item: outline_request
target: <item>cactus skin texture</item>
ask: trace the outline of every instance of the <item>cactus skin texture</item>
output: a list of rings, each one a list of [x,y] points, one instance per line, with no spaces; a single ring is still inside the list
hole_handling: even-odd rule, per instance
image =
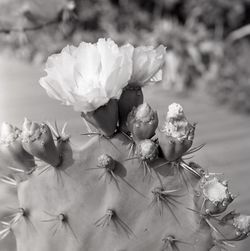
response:
[[[216,178],[213,174],[205,173],[201,166],[193,162],[187,164],[182,158],[185,153],[193,153],[197,148],[182,150],[172,155],[171,159],[167,159],[160,143],[155,135],[150,139],[146,139],[134,141],[132,136],[118,130],[109,138],[101,134],[92,135],[90,140],[81,148],[75,149],[65,131],[60,135],[57,128],[51,130],[55,137],[53,146],[58,150],[56,156],[48,156],[49,162],[53,163],[60,155],[61,161],[60,165],[52,165],[36,159],[36,167],[33,172],[26,172],[22,161],[19,168],[15,169],[11,177],[3,177],[2,181],[10,185],[14,185],[17,190],[19,207],[2,223],[1,238],[9,234],[15,234],[18,251],[95,251],[99,250],[108,251],[208,251],[217,245],[222,249],[229,245],[228,242],[241,240],[247,237],[250,230],[248,217],[233,212],[223,217],[223,213],[233,198],[228,189],[228,184]],[[129,156],[131,144],[136,144],[135,151]]]

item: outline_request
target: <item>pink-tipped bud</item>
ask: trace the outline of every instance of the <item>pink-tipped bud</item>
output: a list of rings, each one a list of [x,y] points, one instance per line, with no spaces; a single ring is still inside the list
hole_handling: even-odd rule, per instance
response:
[[[155,134],[155,131],[158,125],[158,118],[157,113],[146,103],[144,103],[135,108],[129,113],[127,121],[127,126],[129,130],[132,134],[134,140],[136,141],[141,140],[148,139],[152,138]]]
[[[21,142],[21,130],[5,122],[3,122],[1,127],[0,138],[0,153],[3,159],[7,165],[13,167],[17,168],[21,168],[26,171],[30,170],[35,166],[34,157],[24,150],[24,149]]]
[[[98,162],[97,166],[101,168],[105,168],[107,170],[113,171],[115,168],[115,162],[112,157],[106,154],[101,154],[98,158]]]
[[[189,123],[185,116],[182,106],[178,104],[174,103],[169,106],[169,110],[168,110],[166,119],[165,124],[162,130],[158,133],[159,143],[161,147],[164,156],[167,160],[172,161],[179,159],[192,145],[193,140],[194,136],[195,127]]]
[[[94,126],[98,131],[105,136],[109,137],[113,135],[115,132],[117,128],[118,118],[118,104],[117,100],[113,99],[110,99],[108,103],[100,107],[93,111],[85,113],[81,112],[81,116]]]
[[[137,152],[140,158],[141,159],[145,161],[151,161],[157,158],[158,154],[158,145],[151,140],[150,139],[146,139],[141,141],[137,144]]]
[[[44,124],[45,123],[40,124],[30,121],[26,118],[25,119],[23,125],[22,139],[22,143],[25,150],[36,157],[55,167],[56,167],[61,163],[61,159],[57,149],[54,142],[51,131],[48,125]]]
[[[234,198],[233,197],[228,188],[228,184],[224,182],[219,180],[217,177],[213,176],[209,176],[207,177],[203,177],[201,181],[200,180],[200,185],[202,192],[204,200],[205,198],[204,208],[208,213],[212,215],[215,214],[219,214],[225,211],[230,203],[232,202]]]

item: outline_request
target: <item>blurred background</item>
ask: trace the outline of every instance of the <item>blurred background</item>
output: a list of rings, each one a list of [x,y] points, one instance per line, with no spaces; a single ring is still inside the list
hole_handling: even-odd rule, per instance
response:
[[[198,122],[195,144],[204,143],[208,144],[194,157],[196,161],[211,171],[224,173],[226,178],[230,178],[232,192],[240,195],[229,209],[235,208],[241,212],[250,214],[249,180],[250,176],[250,58],[250,0],[85,0],[0,0],[0,122],[7,121],[21,127],[24,116],[39,121],[57,121],[60,126],[66,121],[74,144],[82,144],[85,140],[78,136],[85,128],[78,114],[68,107],[64,107],[54,100],[49,99],[38,83],[39,78],[44,75],[43,68],[48,56],[59,51],[68,44],[78,45],[81,41],[96,42],[99,37],[110,37],[119,44],[130,43],[134,45],[165,45],[167,49],[164,78],[161,84],[156,87],[145,88],[145,99],[160,112],[160,118],[166,115],[168,105],[174,101],[182,104],[190,120]],[[15,191],[0,183],[0,219],[8,214],[8,208],[18,208]],[[0,251],[15,251],[15,242],[12,234],[0,243]],[[235,245],[234,251],[250,251],[250,240]],[[6,169],[0,164],[0,173],[7,174]]]

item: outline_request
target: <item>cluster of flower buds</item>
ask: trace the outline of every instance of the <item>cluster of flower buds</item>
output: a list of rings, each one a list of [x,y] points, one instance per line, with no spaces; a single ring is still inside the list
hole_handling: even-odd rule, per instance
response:
[[[21,130],[5,122],[3,122],[1,127],[0,138],[0,155],[1,157],[4,161],[6,165],[15,168],[21,168],[22,170],[29,171],[35,166],[34,157],[24,150],[22,143],[21,134]]]
[[[195,126],[189,123],[184,114],[182,106],[176,103],[174,103],[169,106],[165,124],[163,129],[158,133],[159,143],[165,158],[170,161],[178,160],[183,154],[187,152],[192,145],[194,136]]]
[[[199,184],[202,195],[202,206],[201,210],[206,214],[213,215],[217,215],[223,213],[227,208],[229,204],[233,201],[235,197],[229,191],[228,186],[228,182],[226,181],[220,181],[216,176],[212,175],[204,175],[201,179]]]
[[[127,127],[131,133],[134,140],[137,141],[151,138],[155,135],[155,131],[158,125],[158,117],[157,112],[153,111],[153,109],[146,103],[144,103],[135,108],[129,113],[127,121]]]
[[[44,123],[39,124],[31,121],[25,118],[23,125],[22,130],[9,124],[4,122],[1,127],[0,138],[0,157],[4,160],[6,165],[10,168],[21,172],[22,170],[28,173],[34,170],[36,165],[34,156],[52,166],[56,167],[60,165],[62,161],[61,153],[60,148],[61,148],[60,144],[56,146],[50,129],[48,125]]]

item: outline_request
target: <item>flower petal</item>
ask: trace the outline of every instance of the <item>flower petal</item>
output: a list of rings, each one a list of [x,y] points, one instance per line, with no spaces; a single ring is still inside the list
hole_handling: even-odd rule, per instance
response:
[[[161,74],[161,70],[165,61],[165,46],[161,45],[154,49],[150,46],[147,47],[143,46],[135,48],[133,58],[133,72],[130,83],[134,82],[140,85],[144,85],[148,83],[149,82],[157,82],[161,79],[159,74]]]

